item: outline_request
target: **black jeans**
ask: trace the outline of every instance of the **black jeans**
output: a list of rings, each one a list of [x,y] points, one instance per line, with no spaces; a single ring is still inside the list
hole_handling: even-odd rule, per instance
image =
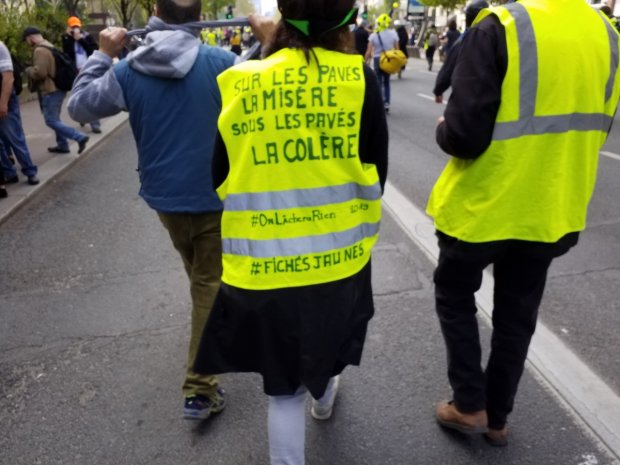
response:
[[[437,231],[440,253],[437,267],[434,273],[436,308],[447,349],[448,375],[457,408],[464,413],[487,409],[489,428],[500,429],[505,425],[508,414],[512,411],[515,397],[524,366],[531,338],[535,330],[538,311],[545,287],[547,272],[553,258],[563,254],[577,242],[578,233],[571,233],[553,244],[511,240],[475,244],[461,241]],[[481,352],[474,294],[481,286],[483,270],[492,263],[495,283],[494,291],[493,326],[490,356],[485,371],[481,365]]]

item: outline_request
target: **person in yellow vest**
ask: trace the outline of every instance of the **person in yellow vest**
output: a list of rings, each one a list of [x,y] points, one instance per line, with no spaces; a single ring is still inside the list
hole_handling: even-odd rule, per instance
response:
[[[230,38],[231,52],[232,52],[239,56],[240,56],[242,52],[241,43],[241,36],[239,32],[237,31],[233,31],[233,33],[231,39]]]
[[[213,46],[217,46],[217,38],[216,34],[213,30],[209,30],[206,35],[206,41],[207,45]]]
[[[199,372],[256,372],[262,374],[265,393],[269,396],[268,430],[271,464],[304,464],[305,401],[308,390],[313,399],[311,415],[318,420],[330,418],[342,370],[348,365],[360,364],[367,326],[374,312],[371,283],[370,252],[378,237],[381,214],[381,195],[387,172],[388,131],[379,86],[372,70],[349,47],[352,39],[349,27],[358,15],[352,0],[278,0],[282,17],[271,36],[262,37],[264,59],[244,62],[217,77],[223,104],[218,124],[219,136],[214,149],[214,184],[224,204],[222,223],[223,263],[222,285],[204,332],[195,366]],[[255,31],[262,30],[255,23],[268,20],[250,16]]]
[[[618,35],[606,17],[581,0],[524,0],[480,11],[461,49],[452,79],[453,92],[436,131],[437,143],[451,158],[432,190],[426,211],[434,218],[440,253],[434,276],[436,307],[448,354],[448,376],[453,393],[452,400],[437,404],[436,419],[442,426],[466,433],[483,433],[490,444],[503,447],[508,441],[507,417],[511,412],[530,343],[551,262],[577,243],[579,232],[585,228],[587,209],[594,187],[600,148],[606,140],[620,96]],[[474,293],[480,288],[483,270],[493,264],[494,286],[493,327],[490,356],[483,372]],[[556,24],[573,24],[581,33],[559,28]]]

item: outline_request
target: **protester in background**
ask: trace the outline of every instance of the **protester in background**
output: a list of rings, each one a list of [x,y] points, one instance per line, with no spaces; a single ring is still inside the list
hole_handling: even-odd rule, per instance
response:
[[[367,28],[368,23],[366,20],[362,20],[353,30],[355,44],[355,48],[358,54],[365,56],[368,47],[369,37],[370,34]]]
[[[461,33],[457,30],[457,26],[456,19],[453,18],[448,21],[448,29],[445,34],[445,42],[442,47],[445,58],[447,59],[454,45],[461,35]]]
[[[190,282],[192,305],[191,330],[185,380],[183,386],[185,419],[203,419],[223,410],[225,403],[224,392],[215,376],[197,373],[192,369],[201,334],[220,284],[221,266],[221,248],[220,225],[222,205],[213,189],[211,178],[211,154],[217,128],[217,117],[222,106],[215,76],[234,64],[237,56],[223,49],[200,45],[199,31],[184,24],[200,20],[201,0],[157,0],[155,16],[149,19],[144,44],[113,66],[113,60],[124,47],[127,31],[122,28],[107,28],[100,33],[100,50],[93,53],[77,78],[68,107],[70,115],[77,121],[87,121],[128,111],[130,124],[136,141],[141,185],[140,194],[150,207],[156,211],[181,257]]]
[[[398,36],[399,40],[399,48],[405,55],[407,57],[409,56],[407,48],[408,43],[409,39],[406,27],[402,23],[401,25],[398,21],[394,23],[397,25],[396,32]],[[398,78],[401,79],[402,77],[402,72],[407,68],[405,64],[401,69],[398,74]]]
[[[375,72],[383,91],[384,108],[385,112],[389,112],[391,95],[390,88],[390,74],[389,74],[380,69],[380,57],[382,52],[385,51],[398,48],[399,37],[394,30],[390,28],[391,22],[391,18],[386,14],[382,14],[376,19],[377,26],[376,31],[369,36],[369,41],[366,53],[366,60],[369,61],[372,59]]]
[[[438,73],[433,91],[436,103],[443,103],[443,93],[451,86],[451,80],[459,51],[469,29],[480,10],[489,6],[485,0],[473,0],[466,6],[465,10],[466,30],[454,44],[445,62]]]
[[[231,50],[231,52],[235,53],[236,55],[240,56],[242,52],[241,43],[241,36],[238,31],[234,31],[230,40]]]
[[[24,176],[26,176],[28,184],[33,185],[40,184],[37,175],[38,168],[33,162],[27,145],[22,123],[18,96],[14,87],[14,65],[9,51],[4,43],[0,41],[0,165],[1,169],[0,176],[0,197],[6,197],[6,191],[2,177],[8,183],[18,183],[19,179],[13,164],[9,158],[9,150],[13,152]]]
[[[583,0],[524,0],[480,11],[461,47],[452,79],[453,92],[436,132],[437,143],[452,157],[432,190],[427,210],[435,220],[440,252],[434,276],[436,308],[447,349],[448,376],[453,393],[452,400],[437,404],[436,419],[442,426],[468,434],[483,433],[490,444],[503,447],[508,441],[508,418],[513,406],[544,291],[548,268],[554,258],[562,255],[577,243],[579,232],[585,228],[588,204],[594,189],[600,151],[613,121],[620,95],[618,52],[619,36],[609,22]],[[486,370],[482,369],[481,351],[474,293],[480,288],[484,269],[493,264],[494,290],[491,348]]]
[[[94,37],[87,32],[82,30],[82,25],[80,19],[74,16],[70,16],[67,21],[67,28],[65,33],[62,37],[62,45],[63,51],[71,60],[78,71],[82,68],[88,58],[98,47]],[[92,132],[97,134],[101,133],[101,123],[98,119],[90,122]]]
[[[40,106],[47,126],[55,132],[56,140],[56,146],[47,148],[49,152],[62,154],[70,152],[68,138],[78,142],[78,155],[83,152],[89,139],[87,135],[78,131],[62,122],[60,116],[62,105],[67,92],[58,89],[53,79],[56,75],[56,62],[51,49],[53,45],[44,39],[37,27],[27,27],[23,33],[23,40],[33,48],[33,65],[24,71],[33,82],[39,97]]]
[[[439,44],[439,39],[437,30],[434,24],[432,24],[429,29],[426,33],[424,42],[425,56],[428,63],[428,70],[431,71],[432,69],[433,62],[436,49]]]
[[[242,40],[242,46],[249,48],[251,45],[251,38],[252,36],[250,27],[247,27],[243,28],[241,36]]]
[[[355,22],[354,0],[278,0],[282,17],[269,41],[262,40],[265,59],[245,62],[226,71],[217,78],[223,102],[214,154],[214,183],[225,205],[222,219],[223,259],[222,285],[204,333],[196,365],[197,372],[260,372],[265,392],[269,397],[268,422],[269,447],[272,465],[300,465],[304,464],[305,404],[308,390],[313,398],[311,413],[316,420],[330,419],[343,368],[360,363],[367,325],[374,312],[370,274],[370,252],[377,238],[381,211],[381,194],[387,172],[388,133],[380,91],[374,74],[359,55],[349,53],[352,38],[348,25]],[[262,105],[252,115],[258,123],[254,132],[240,132],[238,124],[245,110],[245,103],[277,91],[297,97],[296,113],[286,113],[286,100]],[[347,116],[347,125],[318,125],[316,118],[342,112]],[[262,222],[275,218],[292,220],[276,225]],[[235,90],[242,81],[253,85],[240,93]],[[277,123],[283,113],[291,116],[287,125]],[[279,163],[267,162],[268,153],[277,154]],[[301,225],[293,219],[305,219]]]
[[[207,45],[215,47],[216,45],[217,47],[217,36],[215,32],[211,29],[210,31],[209,29],[206,35],[206,41]]]

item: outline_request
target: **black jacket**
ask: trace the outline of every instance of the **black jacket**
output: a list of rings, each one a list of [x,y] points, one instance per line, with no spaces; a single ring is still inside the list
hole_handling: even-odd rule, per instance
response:
[[[433,90],[433,95],[440,96],[451,86],[451,81],[455,66],[457,57],[464,37],[465,37],[466,31],[453,45],[443,65],[439,71],[436,78],[435,86]]]
[[[62,39],[62,48],[64,53],[70,58],[74,65],[76,64],[75,50],[74,46],[75,40],[71,35],[67,34],[63,34]],[[93,52],[99,48],[93,36],[83,31],[82,32],[82,38],[78,41],[85,51],[87,56],[90,56]]]
[[[470,29],[455,56],[455,64],[451,79],[452,92],[444,114],[446,120],[436,128],[436,141],[443,151],[458,158],[471,159],[478,157],[487,149],[491,142],[495,121],[501,100],[501,87],[506,73],[508,60],[504,28],[494,15],[490,15],[480,23]]]

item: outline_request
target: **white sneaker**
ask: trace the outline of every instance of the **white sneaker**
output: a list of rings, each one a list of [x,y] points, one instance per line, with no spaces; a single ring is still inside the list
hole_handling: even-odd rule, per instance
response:
[[[334,404],[338,390],[339,385],[340,375],[339,375],[334,378],[332,387],[330,391],[319,400],[312,399],[312,403],[311,412],[312,417],[318,420],[326,420],[330,418],[332,414]]]

